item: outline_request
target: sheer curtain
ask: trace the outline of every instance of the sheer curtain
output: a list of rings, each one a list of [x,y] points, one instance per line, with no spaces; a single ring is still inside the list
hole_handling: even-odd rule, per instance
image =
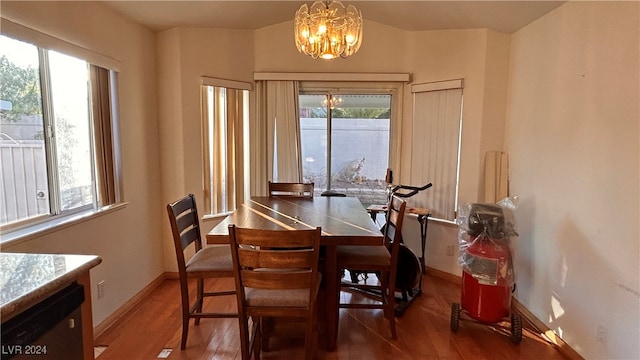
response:
[[[302,168],[298,95],[299,85],[298,81],[258,81],[256,85],[256,113],[251,128],[251,170],[252,178],[251,195],[267,195],[267,184],[269,180],[284,182],[302,182]]]

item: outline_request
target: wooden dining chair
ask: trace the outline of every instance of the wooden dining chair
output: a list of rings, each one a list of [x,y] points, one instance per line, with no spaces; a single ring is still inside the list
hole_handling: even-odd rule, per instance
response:
[[[322,276],[318,271],[318,259],[321,231],[319,227],[313,230],[265,230],[242,228],[230,224],[229,233],[236,285],[241,342],[242,360],[248,360],[253,352],[258,359],[262,348],[262,318],[298,318],[305,319],[305,359],[312,360],[317,354],[317,320],[316,301]],[[248,326],[251,318],[252,324]]]
[[[269,181],[269,197],[287,197],[308,198],[312,198],[314,195],[314,182],[306,183],[278,182]]]
[[[341,282],[341,288],[352,288],[364,290],[364,293],[373,299],[375,303],[339,303],[339,308],[383,309],[384,313],[390,324],[391,334],[393,339],[397,338],[395,323],[395,297],[397,265],[403,220],[406,206],[406,202],[395,195],[391,197],[386,216],[386,225],[384,229],[384,243],[378,246],[337,246],[336,251],[338,270],[338,274],[342,275],[343,270],[355,271],[361,273],[376,273],[380,283],[361,283]]]
[[[238,317],[238,313],[216,312],[202,312],[204,297],[236,295],[236,290],[212,292],[204,292],[204,278],[230,278],[234,277],[232,258],[229,246],[203,247],[198,214],[194,194],[189,195],[168,205],[167,209],[172,231],[177,261],[180,284],[182,316],[182,328],[181,349],[185,349],[186,345],[190,319],[195,319],[195,325],[199,325],[201,318],[231,318]],[[189,297],[188,280],[193,278],[197,279],[197,290],[195,300],[192,305]],[[187,261],[185,257],[185,251],[192,243],[195,249],[195,254]]]

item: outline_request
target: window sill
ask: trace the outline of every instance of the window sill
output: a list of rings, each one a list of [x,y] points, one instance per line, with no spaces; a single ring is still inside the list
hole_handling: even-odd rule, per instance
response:
[[[9,232],[0,234],[0,245],[6,248],[48,234],[55,232],[73,225],[93,219],[100,216],[105,215],[118,210],[123,209],[127,206],[128,202],[120,203],[101,208],[100,210],[88,210],[68,216],[61,217]]]

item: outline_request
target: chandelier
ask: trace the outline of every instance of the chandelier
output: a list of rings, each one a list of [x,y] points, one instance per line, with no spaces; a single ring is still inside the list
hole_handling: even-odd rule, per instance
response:
[[[314,58],[332,59],[338,57],[346,58],[358,51],[362,41],[362,13],[352,5],[345,6],[339,1],[315,1],[310,8],[304,3],[296,13],[294,22],[295,40],[298,51]]]
[[[324,107],[329,106],[330,109],[333,109],[341,104],[343,100],[341,97],[336,97],[333,95],[327,95],[323,101],[322,103]]]

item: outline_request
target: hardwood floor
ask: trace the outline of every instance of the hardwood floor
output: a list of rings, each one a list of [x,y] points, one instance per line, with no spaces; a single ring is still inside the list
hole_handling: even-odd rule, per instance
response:
[[[450,330],[450,303],[460,301],[460,286],[443,279],[427,275],[423,279],[423,292],[397,320],[398,340],[391,340],[389,327],[380,310],[342,309],[340,315],[338,346],[336,352],[327,352],[324,348],[323,328],[319,330],[319,359],[476,359],[566,359],[557,349],[525,324],[522,342],[517,345],[510,341],[509,332],[498,326],[483,325],[471,320],[460,322],[459,330],[455,333]],[[136,306],[119,321],[97,338],[95,345],[107,347],[96,359],[103,360],[156,359],[163,349],[172,349],[167,359],[240,359],[237,319],[203,319],[198,327],[190,323],[187,349],[181,351],[179,347],[181,326],[178,280],[165,280],[143,303]],[[303,339],[271,339],[269,351],[262,353],[262,359],[297,359],[303,356]],[[235,299],[230,297],[225,300],[210,300],[204,307],[220,306],[226,309],[235,309]],[[209,281],[210,288],[233,288],[233,281],[224,279]],[[368,301],[359,293],[342,292],[343,297],[351,296],[353,301]]]

